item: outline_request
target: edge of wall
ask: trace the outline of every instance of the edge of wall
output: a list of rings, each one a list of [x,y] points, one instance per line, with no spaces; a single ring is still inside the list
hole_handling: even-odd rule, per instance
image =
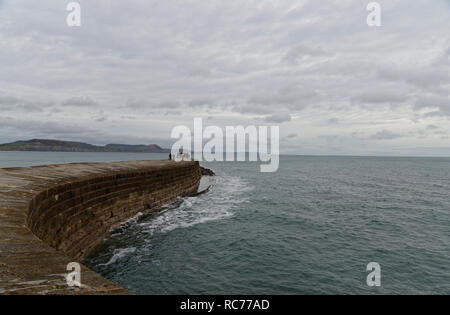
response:
[[[110,234],[110,229],[140,212],[147,213],[180,196],[185,196],[197,191],[201,176],[199,162],[147,161],[100,163],[77,163],[17,168],[0,169],[0,294],[129,294],[126,290],[102,277],[81,264],[81,288],[68,287],[65,279],[67,263],[76,262],[85,257]]]

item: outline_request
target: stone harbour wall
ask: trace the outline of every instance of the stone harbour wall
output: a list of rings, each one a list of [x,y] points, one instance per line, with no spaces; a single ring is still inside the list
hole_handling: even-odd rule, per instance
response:
[[[69,262],[78,262],[85,257],[110,234],[112,228],[139,213],[147,213],[181,196],[186,196],[196,192],[200,182],[201,174],[199,162],[149,161],[102,163],[79,163],[18,168],[0,169],[0,294],[127,294],[127,291],[83,266],[81,274],[82,288],[69,287],[65,281],[66,267]]]

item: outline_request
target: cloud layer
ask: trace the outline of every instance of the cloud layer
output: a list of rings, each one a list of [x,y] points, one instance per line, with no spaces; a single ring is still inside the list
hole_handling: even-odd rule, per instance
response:
[[[366,25],[366,2],[357,0],[334,1],[288,0],[203,1],[199,0],[147,1],[81,0],[81,28],[66,26],[66,1],[54,0],[32,1],[2,0],[0,7],[0,142],[37,137],[87,141],[99,144],[122,141],[133,143],[159,142],[164,145],[170,145],[170,130],[177,125],[192,125],[194,117],[204,117],[207,123],[223,127],[227,125],[279,124],[282,138],[281,151],[285,153],[315,154],[408,155],[448,155],[450,127],[450,4],[448,0],[424,1],[385,0],[380,2],[382,9],[382,27],[372,28]]]

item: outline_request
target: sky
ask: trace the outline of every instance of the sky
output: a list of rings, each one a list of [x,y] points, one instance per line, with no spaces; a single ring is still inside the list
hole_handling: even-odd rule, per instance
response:
[[[158,0],[81,0],[81,27],[69,27],[66,22],[68,0],[0,0],[0,143],[39,138],[81,141],[100,145],[110,143],[144,144],[155,143],[168,147],[176,140],[170,138],[172,128],[179,125],[192,126],[194,117],[203,118],[205,126],[276,125],[280,127],[280,152],[287,154],[433,156],[450,156],[450,0],[392,0],[378,1],[381,6],[381,27],[369,27],[366,22],[368,1],[360,0],[278,0]]]

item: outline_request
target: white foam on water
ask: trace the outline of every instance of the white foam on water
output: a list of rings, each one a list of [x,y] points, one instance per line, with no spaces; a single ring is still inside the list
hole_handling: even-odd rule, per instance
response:
[[[233,216],[235,210],[239,209],[238,206],[248,200],[247,193],[255,187],[248,186],[247,182],[241,178],[233,176],[216,176],[214,185],[208,193],[194,197],[180,198],[171,204],[162,208],[161,212],[152,216],[147,220],[139,221],[143,214],[139,213],[134,217],[122,223],[113,230],[112,237],[120,237],[121,234],[126,234],[129,228],[137,228],[142,239],[147,244],[151,242],[151,235],[158,233],[166,233],[181,228],[188,228],[200,224],[225,219]],[[136,252],[136,247],[131,247],[127,248],[120,248],[113,251],[112,256],[107,263],[98,264],[97,266],[108,266],[115,263],[127,256]],[[146,245],[138,251],[148,249]]]
[[[234,214],[233,209],[237,205],[247,201],[246,192],[252,190],[242,178],[231,176],[222,176],[216,178],[216,183],[209,193],[195,197],[184,198],[178,206],[170,206],[147,222],[137,223],[144,228],[145,232],[152,234],[156,233],[166,233],[179,228],[187,228],[199,224],[229,218]]]
[[[136,250],[136,248],[135,247],[131,247],[129,248],[124,248],[116,249],[113,251],[113,255],[108,262],[103,264],[99,264],[98,266],[106,266],[110,265],[127,256],[130,254],[134,253]]]
[[[137,223],[140,218],[144,215],[142,212],[138,212],[135,216],[123,222],[116,226],[111,228],[110,231],[113,234],[110,236],[114,236],[122,234],[124,230],[125,230],[129,227]]]

